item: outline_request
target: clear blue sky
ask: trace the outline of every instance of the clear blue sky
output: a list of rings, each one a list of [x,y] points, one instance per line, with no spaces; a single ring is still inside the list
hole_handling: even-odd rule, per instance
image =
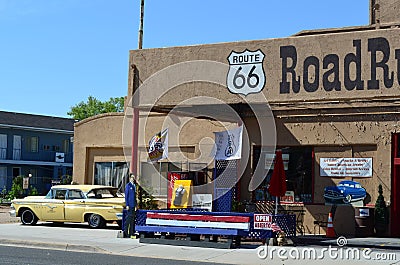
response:
[[[65,117],[71,106],[86,100],[89,94],[101,100],[107,100],[111,97],[125,96],[127,92],[128,54],[129,50],[137,48],[140,0],[0,0],[0,92],[0,110]],[[369,0],[334,0],[329,1],[313,0],[297,0],[281,1],[259,0],[247,1],[229,0],[146,0],[145,7],[144,34],[143,48],[163,47],[285,37],[305,29],[315,29],[365,25],[369,24]]]

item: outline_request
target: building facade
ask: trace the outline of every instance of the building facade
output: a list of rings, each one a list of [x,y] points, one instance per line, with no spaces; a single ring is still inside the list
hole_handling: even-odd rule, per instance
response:
[[[104,122],[102,126],[96,126],[104,117],[78,123],[75,128],[76,132],[89,136],[93,133],[100,136],[79,142],[79,150],[84,150],[81,163],[75,165],[74,172],[83,172],[77,181],[92,183],[95,179],[96,160],[100,162],[106,157],[98,147],[111,148],[118,147],[118,159],[111,156],[107,161],[123,159],[128,162],[137,163],[138,174],[162,196],[167,188],[168,181],[150,177],[159,172],[165,175],[172,171],[191,172],[190,165],[198,171],[204,170],[207,182],[211,182],[215,172],[215,162],[210,156],[215,132],[232,128],[238,125],[244,125],[243,156],[231,178],[238,178],[239,200],[261,202],[270,200],[267,189],[272,170],[270,166],[271,150],[280,149],[286,158],[287,189],[293,194],[294,201],[306,211],[301,220],[301,231],[307,233],[315,233],[315,221],[332,211],[332,204],[326,202],[325,188],[338,185],[343,180],[355,181],[367,191],[360,205],[374,205],[378,195],[377,187],[380,183],[390,212],[390,235],[399,237],[400,231],[396,225],[400,220],[400,153],[399,141],[400,129],[398,105],[400,101],[400,48],[398,12],[400,1],[391,0],[380,3],[371,0],[370,25],[333,29],[303,31],[287,38],[131,51],[127,101],[127,109],[123,116]],[[169,158],[152,164],[147,157],[148,141],[154,134],[169,127],[171,152]],[[356,213],[355,204],[344,204],[335,208],[334,226],[337,232],[344,235],[356,235],[355,217]],[[114,130],[115,134],[111,139],[95,128],[90,132],[84,128],[86,122],[98,128]],[[124,145],[131,147],[136,138],[138,145],[132,159],[128,152],[124,152]],[[207,185],[201,192],[206,194],[213,191]],[[131,106],[139,112],[135,123],[135,111],[132,116]],[[330,161],[341,161],[346,164],[342,173],[343,166]],[[96,143],[97,139],[105,140]]]
[[[13,178],[20,176],[29,177],[29,185],[35,187],[40,194],[45,194],[51,186],[53,180],[59,181],[62,176],[68,175],[72,175],[73,147],[73,128],[74,120],[72,119],[1,111],[0,114],[0,188],[10,190]]]

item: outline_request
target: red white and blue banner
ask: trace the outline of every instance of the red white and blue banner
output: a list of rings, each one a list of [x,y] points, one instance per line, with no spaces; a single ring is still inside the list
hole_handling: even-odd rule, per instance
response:
[[[172,226],[177,227],[185,227],[208,228],[238,229],[249,230],[250,226],[250,218],[245,216],[223,216],[205,215],[185,214],[165,213],[151,212],[147,212],[146,225]]]
[[[153,136],[149,142],[149,149],[148,154],[151,161],[157,161],[168,157],[168,128]]]

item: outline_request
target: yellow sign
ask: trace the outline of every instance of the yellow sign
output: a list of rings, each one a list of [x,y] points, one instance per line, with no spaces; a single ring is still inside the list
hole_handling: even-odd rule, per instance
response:
[[[191,192],[192,180],[176,180],[174,184],[174,188],[172,194],[172,202],[170,207],[171,209],[178,208],[187,208],[191,197]]]

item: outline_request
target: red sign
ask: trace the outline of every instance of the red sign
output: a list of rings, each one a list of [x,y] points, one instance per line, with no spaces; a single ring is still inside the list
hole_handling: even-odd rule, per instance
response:
[[[254,229],[259,229],[272,230],[272,215],[268,214],[254,214]]]

